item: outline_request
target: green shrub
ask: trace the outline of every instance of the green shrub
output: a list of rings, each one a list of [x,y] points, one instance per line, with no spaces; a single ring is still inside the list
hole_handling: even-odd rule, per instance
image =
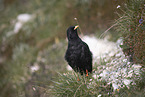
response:
[[[49,87],[51,88],[51,90],[47,92],[58,97],[97,97],[99,95],[103,95],[103,96],[107,95],[111,95],[107,93],[112,91],[112,90],[111,86],[106,84],[106,82],[104,81],[99,81],[90,76],[88,77],[87,78],[84,74],[83,76],[77,73],[71,72],[73,73],[68,73],[60,74],[59,72],[59,76],[56,81],[52,81],[54,82],[54,86]],[[79,82],[78,80],[79,77]]]
[[[145,39],[145,11],[144,6],[145,8],[144,1],[145,0],[129,0],[124,6],[124,10],[121,6],[119,9],[124,13],[120,14],[119,13],[120,18],[116,20],[117,26],[116,28],[117,32],[121,32],[119,34],[124,38],[123,45],[121,45],[125,54],[126,55],[131,57],[130,61],[133,61],[135,63],[145,64],[145,43],[144,45]]]

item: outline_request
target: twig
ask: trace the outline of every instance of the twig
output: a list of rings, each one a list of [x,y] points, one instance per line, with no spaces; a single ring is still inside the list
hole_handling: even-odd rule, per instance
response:
[[[81,84],[76,90],[74,96],[75,97],[76,97],[77,90],[84,84]]]
[[[79,26],[79,30],[80,28],[81,35],[83,35],[83,33],[80,26],[77,18],[74,18],[74,19],[77,23]]]
[[[101,34],[99,38],[100,38],[104,35],[112,28],[117,25],[117,24],[118,23],[114,24],[110,27],[104,32]]]

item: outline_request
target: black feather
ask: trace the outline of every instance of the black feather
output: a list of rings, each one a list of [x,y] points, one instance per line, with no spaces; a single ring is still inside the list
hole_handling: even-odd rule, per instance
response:
[[[65,59],[72,68],[74,71],[79,72],[82,74],[87,72],[86,71],[87,69],[91,74],[92,70],[92,54],[87,44],[80,39],[77,32],[77,29],[74,30],[75,26],[70,26],[67,30],[68,46],[65,56]]]

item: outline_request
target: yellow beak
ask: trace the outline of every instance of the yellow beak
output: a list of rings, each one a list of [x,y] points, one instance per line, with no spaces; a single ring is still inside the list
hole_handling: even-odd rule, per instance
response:
[[[76,25],[74,29],[75,30],[80,26],[78,25]]]

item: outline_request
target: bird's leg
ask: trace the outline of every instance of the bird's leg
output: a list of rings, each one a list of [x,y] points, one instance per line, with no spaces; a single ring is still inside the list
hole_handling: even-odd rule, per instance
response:
[[[80,81],[79,76],[77,73],[77,81]]]
[[[77,81],[80,81],[79,76],[77,76]]]
[[[86,77],[88,77],[88,70],[86,68]]]

